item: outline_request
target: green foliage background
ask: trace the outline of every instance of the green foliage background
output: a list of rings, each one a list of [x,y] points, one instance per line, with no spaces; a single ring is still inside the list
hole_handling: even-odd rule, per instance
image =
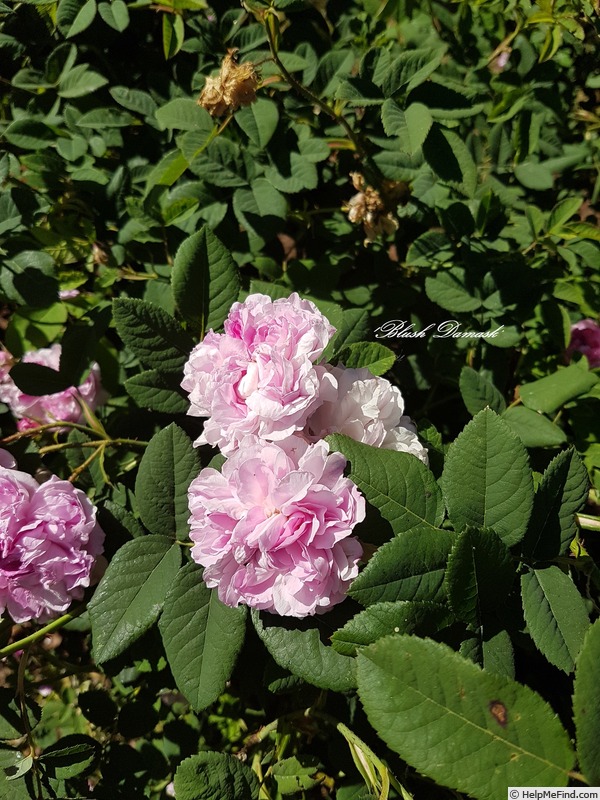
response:
[[[10,441],[22,469],[45,468],[77,479],[100,507],[111,565],[89,605],[71,616],[50,653],[34,642],[21,671],[11,656],[0,736],[6,743],[0,797],[164,798],[175,773],[176,798],[334,797],[343,800],[392,797],[504,797],[506,786],[598,782],[600,709],[594,699],[598,659],[599,548],[594,530],[600,484],[600,381],[584,358],[565,356],[572,322],[598,315],[600,293],[598,8],[586,0],[439,2],[349,0],[145,1],[0,2],[0,296],[6,322],[4,344],[14,356],[59,341],[64,351],[58,376],[17,364],[11,375],[24,390],[40,393],[75,384],[96,359],[111,400],[66,440],[22,437]],[[352,587],[350,600],[324,618],[300,623],[225,608],[205,586],[187,555],[187,485],[215,454],[190,445],[201,429],[178,385],[187,354],[207,329],[220,327],[232,302],[255,290],[282,297],[294,290],[313,299],[339,331],[326,358],[371,369],[398,384],[430,450],[430,471],[411,458],[332,437],[371,507],[360,538],[379,548]],[[196,103],[198,94],[231,48],[261,71],[256,103],[217,120]],[[365,243],[367,231],[347,219],[355,172],[384,197],[398,229]],[[36,725],[22,705],[42,684],[52,687]],[[462,331],[499,332],[491,338],[435,336],[436,326],[454,319]],[[431,330],[422,337],[385,336],[380,327],[393,320],[406,331]],[[10,624],[1,633],[6,656],[12,653]],[[15,433],[10,413],[2,414],[4,436]],[[35,759],[17,757],[35,745]],[[468,695],[452,694],[456,681]]]

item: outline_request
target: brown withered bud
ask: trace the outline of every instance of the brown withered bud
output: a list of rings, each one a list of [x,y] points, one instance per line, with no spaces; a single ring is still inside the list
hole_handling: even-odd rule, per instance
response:
[[[352,183],[357,192],[348,202],[343,209],[347,211],[349,221],[356,224],[362,223],[366,237],[364,241],[365,246],[374,241],[381,235],[388,235],[394,232],[399,226],[398,221],[392,212],[387,210],[387,205],[379,191],[365,184],[364,177],[359,173],[351,173]],[[395,182],[386,181],[385,191],[386,199],[393,200],[398,193],[399,184],[391,185]]]
[[[198,104],[205,109],[214,117],[220,117],[234,112],[240,107],[250,105],[255,99],[260,77],[253,63],[249,62],[238,64],[235,60],[236,49],[230,49],[224,59],[219,74],[215,77],[208,77],[198,100]]]

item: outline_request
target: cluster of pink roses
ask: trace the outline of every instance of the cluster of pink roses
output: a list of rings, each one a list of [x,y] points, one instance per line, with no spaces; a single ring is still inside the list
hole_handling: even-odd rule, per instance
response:
[[[96,509],[84,493],[68,482],[53,476],[43,484],[39,484],[30,475],[15,468],[16,463],[10,454],[2,450],[0,454],[0,613],[7,611],[15,622],[21,623],[34,619],[42,623],[65,611],[73,599],[81,599],[85,587],[99,577],[105,562],[102,557],[104,534],[96,520]]]
[[[220,599],[228,605],[244,604],[284,615],[302,617],[327,610],[343,599],[350,583],[357,575],[362,548],[351,532],[365,517],[365,502],[354,484],[342,475],[346,461],[339,453],[331,453],[323,437],[336,431],[371,445],[410,452],[426,463],[427,455],[409,418],[405,416],[400,390],[366,370],[316,363],[336,331],[313,303],[295,295],[275,300],[260,294],[251,295],[242,303],[234,303],[221,335],[210,330],[203,341],[194,348],[185,367],[182,386],[190,395],[190,415],[208,417],[197,443],[218,446],[227,458],[221,473],[211,467],[202,471],[189,488],[192,557],[203,566],[206,585],[217,588]]]
[[[6,403],[17,420],[17,428],[21,431],[58,421],[77,422],[82,418],[82,408],[79,400],[83,400],[92,411],[105,400],[105,395],[100,382],[100,369],[97,363],[92,364],[89,374],[79,387],[70,387],[63,391],[46,395],[36,396],[29,395],[21,391],[10,377],[11,358],[7,352],[0,350],[0,402]],[[50,347],[28,352],[22,357],[21,362],[43,365],[58,372],[60,363],[61,347],[58,343]]]

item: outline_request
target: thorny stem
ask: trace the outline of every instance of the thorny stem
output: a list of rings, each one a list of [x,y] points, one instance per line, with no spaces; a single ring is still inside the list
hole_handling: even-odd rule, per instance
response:
[[[43,638],[48,634],[62,627],[69,622],[82,614],[86,609],[86,604],[82,604],[71,611],[54,620],[26,637],[10,644],[0,650],[0,658],[3,658],[19,650],[24,649]]]
[[[104,454],[106,444],[103,441],[97,444],[96,449],[77,467],[72,472],[68,479],[69,482],[74,483],[81,474],[83,472],[91,465],[94,460]]]
[[[32,759],[32,770],[35,778],[37,790],[37,800],[42,800],[43,796],[43,789],[39,772],[36,760],[35,746],[35,742],[33,738],[28,716],[28,711],[26,703],[25,688],[25,672],[28,660],[29,652],[29,646],[27,646],[19,662],[17,678],[17,687],[19,704],[21,716],[29,750],[29,754]]]
[[[39,449],[39,453],[42,455],[59,450],[71,448],[96,448],[100,446],[137,446],[146,447],[149,443],[140,440],[120,439],[115,439],[99,440],[88,442],[66,442],[45,446]]]
[[[77,423],[62,421],[58,422],[42,424],[30,429],[18,432],[2,439],[0,443],[5,444],[9,444],[20,439],[34,436],[40,433],[44,433],[53,429],[66,427],[81,431],[88,434],[92,433],[97,435],[97,431],[87,426]]]
[[[279,58],[273,37],[273,33],[269,25],[266,23],[265,28],[267,34],[269,46],[273,60],[283,76],[290,86],[319,108],[343,128],[358,154],[365,160],[369,160],[369,157],[357,135],[344,117],[336,112],[324,101],[313,93],[306,87],[294,78],[285,67]]]

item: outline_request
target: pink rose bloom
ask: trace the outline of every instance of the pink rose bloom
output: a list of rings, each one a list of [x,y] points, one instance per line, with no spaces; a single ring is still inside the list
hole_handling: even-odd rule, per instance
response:
[[[580,352],[586,356],[591,368],[600,367],[600,325],[592,319],[584,319],[571,326],[571,339],[567,351],[569,357],[575,352]]]
[[[224,334],[209,331],[203,341],[194,348],[184,369],[184,378],[181,385],[189,394],[191,406],[188,413],[195,416],[208,416],[203,433],[195,443],[217,445],[225,455],[234,452],[245,435],[255,435],[265,441],[281,441],[303,428],[309,414],[319,402],[319,386],[323,368],[314,366],[314,362],[322,353],[335,330],[312,302],[302,299],[294,292],[290,297],[274,300],[262,294],[252,294],[242,303],[234,303],[224,326]]]
[[[96,509],[84,493],[68,482],[53,476],[41,486],[27,473],[0,466],[0,613],[7,611],[15,622],[22,623],[31,620],[44,622],[66,611],[73,599],[81,599],[84,590],[97,575],[92,573],[94,566],[102,570],[104,559],[98,559],[103,550],[104,534],[96,521]]]
[[[343,600],[349,585],[357,575],[362,546],[351,534],[354,526],[365,518],[365,502],[357,488],[343,473],[346,460],[340,453],[330,453],[325,441],[312,445],[294,435],[281,443],[264,443],[251,436],[243,441],[240,449],[225,462],[221,472],[206,467],[191,484],[188,492],[193,559],[204,567],[203,578],[209,588],[217,588],[219,598],[230,607],[241,603],[282,615],[301,617],[324,612]]]
[[[10,378],[9,370],[1,366],[11,359],[3,350],[0,354],[0,401],[6,403],[17,420],[17,429],[25,430],[56,421],[79,422],[82,417],[81,407],[76,398],[81,398],[93,410],[107,398],[100,382],[100,369],[97,363],[92,364],[90,373],[79,387],[70,387],[66,390],[48,395],[33,396],[23,393]],[[22,357],[21,362],[40,364],[58,371],[62,346],[55,344],[50,347],[28,352]]]
[[[424,463],[428,463],[427,451],[418,439],[415,426],[410,417],[404,415],[404,403],[400,390],[384,378],[373,376],[368,369],[356,369],[328,365],[321,390],[322,403],[308,419],[303,435],[308,441],[315,442],[332,433],[344,434],[358,441],[369,445],[413,454]]]

